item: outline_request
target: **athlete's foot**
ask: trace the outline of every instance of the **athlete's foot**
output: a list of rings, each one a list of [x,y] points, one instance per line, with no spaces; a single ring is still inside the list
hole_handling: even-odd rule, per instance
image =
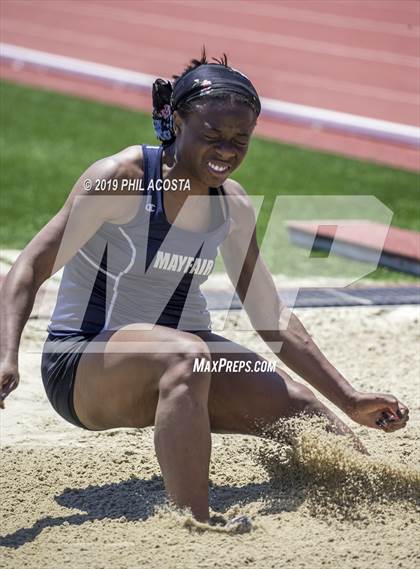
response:
[[[244,515],[240,515],[233,518],[228,521],[226,525],[226,528],[229,532],[241,534],[250,532],[252,529],[252,525],[251,521],[248,517]]]
[[[209,525],[215,527],[213,526],[225,527],[227,523],[227,521],[222,515],[216,514],[209,517],[208,523]]]
[[[209,520],[209,525],[214,526],[219,526],[224,528],[230,533],[234,533],[241,534],[250,532],[252,529],[252,525],[251,521],[248,517],[244,515],[240,515],[233,518],[227,521],[222,515],[212,515]]]

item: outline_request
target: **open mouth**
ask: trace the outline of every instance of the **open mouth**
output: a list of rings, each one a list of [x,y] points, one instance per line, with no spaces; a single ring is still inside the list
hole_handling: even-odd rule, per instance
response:
[[[220,175],[227,173],[230,169],[231,168],[229,164],[223,163],[224,162],[210,160],[207,163],[209,169],[213,174]]]

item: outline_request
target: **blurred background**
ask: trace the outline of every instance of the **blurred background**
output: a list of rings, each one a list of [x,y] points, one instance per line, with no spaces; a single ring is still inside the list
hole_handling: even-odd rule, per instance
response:
[[[420,125],[419,89],[420,4],[413,0],[307,0],[289,1],[201,0],[141,1],[1,0],[1,171],[3,191],[0,243],[3,249],[21,249],[61,206],[76,179],[91,162],[136,143],[158,144],[152,130],[150,86],[153,79],[180,73],[192,58],[199,57],[204,44],[210,58],[226,53],[230,64],[250,77],[263,99],[263,111],[246,161],[233,176],[252,194],[265,195],[258,226],[260,237],[264,232],[275,198],[280,195],[374,195],[393,211],[393,226],[410,230],[420,230],[418,129]],[[376,279],[411,280],[415,277],[382,268],[373,274]],[[273,271],[282,273],[284,260],[273,255]]]

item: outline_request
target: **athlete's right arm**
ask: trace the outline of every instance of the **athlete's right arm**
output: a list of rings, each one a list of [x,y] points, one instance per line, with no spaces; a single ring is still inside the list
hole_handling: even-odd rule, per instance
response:
[[[95,233],[105,221],[113,221],[123,216],[128,204],[127,200],[118,199],[121,193],[87,192],[85,183],[87,179],[94,181],[98,179],[113,180],[125,177],[134,178],[142,174],[139,165],[130,156],[120,154],[97,161],[85,171],[76,183],[62,208],[40,231],[23,250],[7,275],[0,291],[0,408],[4,408],[4,397],[17,386],[19,380],[18,367],[18,351],[22,331],[31,313],[37,292],[44,281],[64,266]]]

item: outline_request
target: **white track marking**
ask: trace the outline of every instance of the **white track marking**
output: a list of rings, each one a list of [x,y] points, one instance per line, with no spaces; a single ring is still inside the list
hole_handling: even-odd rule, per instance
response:
[[[418,105],[419,99],[419,94],[402,91],[375,86],[371,86],[348,81],[336,80],[332,78],[319,75],[313,75],[304,73],[283,71],[263,65],[258,66],[246,63],[242,66],[246,73],[253,78],[262,77],[265,81],[268,75],[271,83],[281,84],[288,83],[301,86],[317,88],[324,90],[393,102],[397,104],[405,104]],[[45,38],[47,33],[50,40],[54,40],[62,44],[75,45],[83,45],[91,49],[93,44],[98,52],[106,58],[106,52],[118,53],[128,56],[133,56],[133,44],[119,40],[114,40],[90,33],[75,32],[70,29],[50,30],[45,25],[25,24],[25,35],[37,38]],[[187,60],[191,56],[187,50],[181,51],[154,48],[153,52],[147,53],[147,61],[155,61],[158,66],[163,61],[171,61],[177,65],[182,60]],[[4,19],[3,22],[8,31],[20,32],[23,24],[18,20]],[[140,65],[141,59],[141,54],[138,60]]]
[[[278,118],[295,122],[318,125],[323,127],[370,136],[384,140],[390,140],[416,146],[420,145],[420,129],[414,126],[386,121],[314,107],[307,106],[266,98],[261,99],[263,113]],[[154,76],[120,68],[20,47],[2,43],[0,47],[0,58],[14,63],[35,65],[79,76],[133,87],[150,92],[151,86],[154,80]]]
[[[310,53],[321,53],[328,56],[341,57],[408,67],[418,69],[420,64],[417,57],[401,55],[390,52],[347,46],[328,42],[313,40],[305,40],[304,38],[254,30],[250,28],[236,28],[229,26],[170,16],[136,11],[107,6],[100,9],[91,4],[58,2],[49,5],[49,9],[53,9],[61,13],[65,12],[81,16],[89,16],[122,22],[131,25],[141,25],[164,30],[181,32],[189,34],[203,34],[208,37],[214,37],[250,43],[256,43]]]
[[[253,3],[241,2],[240,12],[246,14],[284,20],[312,23],[341,28],[387,34],[398,35],[414,38],[419,36],[420,26],[412,26],[402,23],[391,23],[364,18],[358,18],[324,12],[284,6],[279,2],[275,5],[266,5],[261,2]],[[217,4],[217,12],[223,11],[233,13],[237,11],[237,7],[234,2],[226,2],[223,0],[219,0]],[[177,2],[188,6],[197,6],[196,0],[177,0]],[[212,3],[214,7],[215,0]]]

